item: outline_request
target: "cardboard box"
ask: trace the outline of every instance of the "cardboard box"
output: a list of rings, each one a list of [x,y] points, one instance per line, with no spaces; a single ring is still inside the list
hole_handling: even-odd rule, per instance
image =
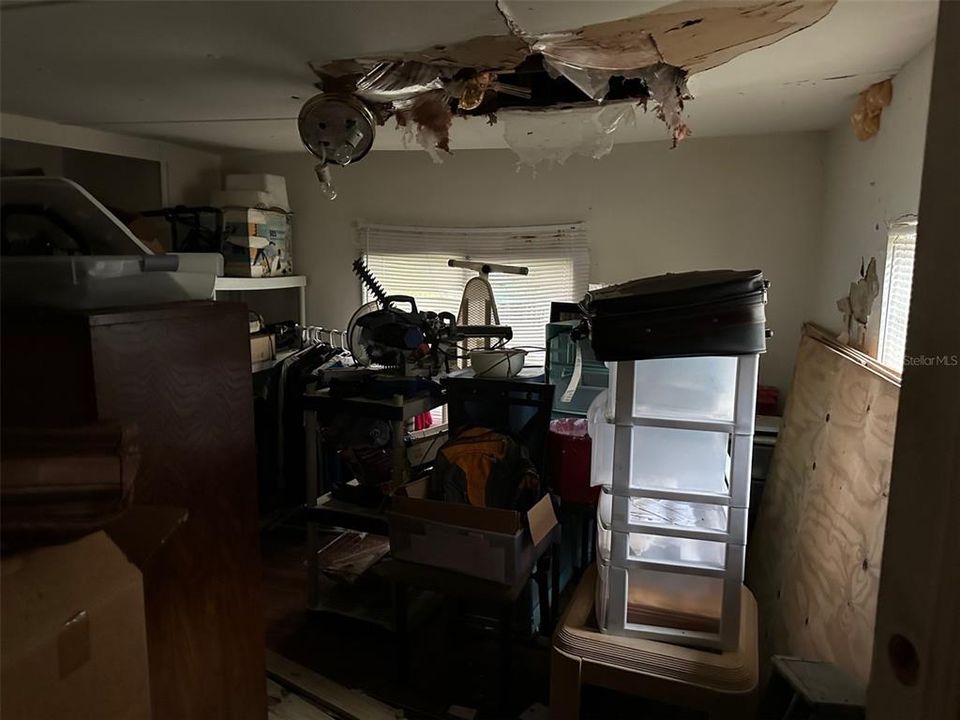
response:
[[[275,335],[264,333],[250,334],[251,361],[254,363],[262,362],[274,359],[276,355],[275,348]]]
[[[539,552],[557,525],[551,497],[547,494],[527,513],[408,497],[394,496],[387,514],[392,556],[398,559],[447,569],[510,586],[528,577]]]
[[[292,245],[292,216],[287,213],[250,208],[226,209],[224,215],[224,231],[226,239],[223,245],[226,275],[244,277],[266,277],[293,274]]]
[[[182,509],[136,507],[103,529],[68,544],[41,547],[2,558],[2,625],[0,629],[0,714],[6,720],[44,720],[48,718],[94,719],[109,718],[128,720],[151,718],[151,711],[142,576],[137,564],[143,565],[187,514]]]
[[[236,191],[257,192],[266,195],[266,207],[277,207],[286,211],[290,211],[286,184],[284,176],[268,174],[226,174],[224,186],[225,191]]]

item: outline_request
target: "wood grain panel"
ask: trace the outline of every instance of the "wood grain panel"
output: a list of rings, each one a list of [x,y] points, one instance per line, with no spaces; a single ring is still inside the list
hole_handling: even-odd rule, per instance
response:
[[[869,676],[899,387],[889,373],[873,367],[865,357],[833,345],[815,329],[807,327],[801,340],[791,391],[758,518],[747,571],[747,583],[755,593],[760,609],[762,658],[778,653],[834,662],[865,683]]]
[[[264,644],[254,447],[252,387],[246,307],[235,303],[191,302],[138,308],[83,312],[32,310],[3,312],[3,424],[22,427],[113,420],[139,427],[140,471],[133,488],[134,503],[186,508],[189,519],[144,567],[144,578],[153,716],[159,720],[262,720],[266,715]]]
[[[99,415],[136,422],[140,429],[142,462],[133,502],[187,507],[189,518],[145,576],[154,717],[163,718],[258,718],[265,714],[263,637],[253,438],[252,393],[246,311],[242,305],[193,303],[189,311],[101,315],[90,325]]]

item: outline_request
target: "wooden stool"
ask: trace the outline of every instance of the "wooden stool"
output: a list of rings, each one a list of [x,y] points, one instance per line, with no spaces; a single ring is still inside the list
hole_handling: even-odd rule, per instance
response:
[[[757,634],[757,605],[749,589],[742,588],[740,644],[736,651],[720,653],[683,647],[639,638],[613,636],[599,632],[594,616],[594,604],[597,573],[594,565],[584,575],[569,606],[554,635],[551,665],[551,686],[550,707],[552,720],[574,720],[580,717],[580,687],[585,684],[603,687],[653,700],[707,712],[710,718],[727,718],[745,720],[755,715],[758,678]]]

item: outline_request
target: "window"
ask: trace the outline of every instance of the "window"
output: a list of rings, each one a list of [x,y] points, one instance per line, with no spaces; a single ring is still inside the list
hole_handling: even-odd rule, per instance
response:
[[[892,223],[889,231],[883,285],[879,349],[879,361],[885,365],[901,373],[903,367],[912,282],[916,241],[916,219]]]
[[[447,262],[450,258],[529,267],[527,276],[492,273],[489,277],[501,324],[512,326],[513,333],[512,347],[543,349],[545,343],[544,326],[549,320],[551,301],[576,301],[582,298],[588,286],[589,260],[585,226],[581,223],[563,225],[493,228],[435,228],[371,225],[360,227],[360,242],[369,267],[389,294],[414,296],[419,310],[458,312],[465,282],[478,274],[474,271],[449,267]],[[543,354],[541,350],[528,357],[528,365],[543,365]],[[371,300],[364,288],[363,302]]]

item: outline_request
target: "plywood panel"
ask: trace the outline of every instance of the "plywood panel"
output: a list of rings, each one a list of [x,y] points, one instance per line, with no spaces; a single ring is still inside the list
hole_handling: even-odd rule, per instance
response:
[[[869,676],[899,388],[895,376],[872,363],[867,357],[836,345],[812,327],[807,327],[801,340],[791,392],[753,537],[747,580],[760,605],[762,657],[778,653],[834,662],[865,683]]]

